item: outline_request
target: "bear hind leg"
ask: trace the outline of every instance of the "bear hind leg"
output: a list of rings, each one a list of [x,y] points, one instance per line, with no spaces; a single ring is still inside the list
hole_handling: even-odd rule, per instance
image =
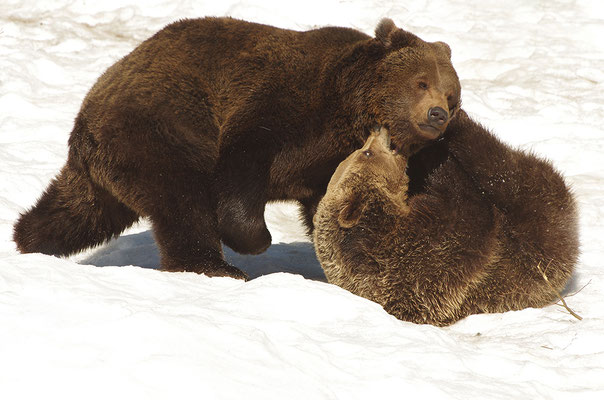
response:
[[[160,251],[161,265],[163,270],[176,272],[183,271],[193,272],[210,276],[226,276],[243,280],[249,279],[245,273],[225,261],[217,228],[216,215],[209,197],[201,188],[197,191],[192,183],[189,191],[179,191],[179,195],[176,199],[168,195],[163,195],[162,200],[167,202],[163,205],[156,201],[156,206],[149,214],[153,227],[154,235]]]

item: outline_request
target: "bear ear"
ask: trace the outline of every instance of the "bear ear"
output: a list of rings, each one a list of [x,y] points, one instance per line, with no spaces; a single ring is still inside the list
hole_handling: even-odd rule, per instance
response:
[[[354,196],[350,198],[345,202],[344,206],[338,215],[338,222],[341,228],[351,228],[357,225],[360,219],[365,208],[365,204],[362,203],[360,199],[357,195],[352,195]]]
[[[445,54],[450,61],[451,58],[451,50],[450,46],[447,43],[440,41],[436,42],[434,42],[434,43],[442,54]]]
[[[391,18],[383,18],[379,23],[375,31],[375,36],[385,47],[389,47],[392,43],[392,34],[398,29]]]

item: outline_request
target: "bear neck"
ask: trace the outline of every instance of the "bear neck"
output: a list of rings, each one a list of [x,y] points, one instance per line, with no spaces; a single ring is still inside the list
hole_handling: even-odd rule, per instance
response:
[[[368,137],[370,128],[374,125],[378,118],[375,97],[372,92],[377,85],[377,66],[385,54],[385,49],[374,39],[368,39],[344,48],[331,63],[331,68],[326,72],[327,80],[325,95],[326,101],[325,108],[331,111],[330,115],[331,129],[346,136],[353,134],[356,139],[355,148],[360,147]],[[342,130],[350,130],[351,124],[355,132],[345,132]]]

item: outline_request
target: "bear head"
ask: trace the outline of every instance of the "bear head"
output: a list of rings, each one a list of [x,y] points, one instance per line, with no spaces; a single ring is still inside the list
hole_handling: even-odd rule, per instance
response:
[[[341,162],[332,176],[323,201],[332,204],[339,209],[337,220],[341,228],[349,228],[355,226],[365,211],[372,212],[367,208],[378,205],[380,215],[390,214],[395,215],[401,215],[407,209],[406,200],[406,193],[408,182],[408,178],[405,172],[406,166],[406,158],[395,149],[392,149],[391,136],[388,130],[382,127],[374,129],[362,148],[354,152]],[[392,207],[396,209],[385,210]]]
[[[373,87],[366,99],[370,104],[378,124],[388,127],[392,136],[393,143],[400,153],[410,156],[429,142],[441,138],[449,122],[460,107],[461,89],[459,79],[451,62],[451,49],[445,42],[426,42],[411,33],[396,27],[391,19],[383,19],[377,27],[372,45],[379,55],[379,60],[375,66]]]

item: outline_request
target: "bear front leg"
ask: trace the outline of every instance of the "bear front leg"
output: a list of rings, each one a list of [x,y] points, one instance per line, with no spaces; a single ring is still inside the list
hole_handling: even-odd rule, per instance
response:
[[[471,118],[461,109],[456,118],[452,120],[445,134],[451,155],[457,160],[462,168],[471,179],[477,188],[492,202],[501,209],[506,209],[514,202],[519,202],[520,207],[527,200],[526,195],[531,192],[524,192],[523,196],[519,196],[526,185],[525,182],[531,171],[521,169],[520,163],[525,156],[504,144],[485,128]]]
[[[470,118],[461,110],[456,119],[452,120],[447,130],[450,153],[459,163],[463,169],[484,196],[516,223],[523,224],[529,220],[533,226],[543,225],[541,221],[550,221],[561,216],[560,209],[569,210],[573,209],[572,196],[560,174],[549,163],[529,153],[513,149],[503,143],[486,129]],[[564,210],[564,216],[569,214]]]
[[[222,242],[235,251],[242,254],[258,254],[263,252],[270,246],[272,239],[265,222],[264,215],[269,180],[270,164],[270,158],[267,154],[268,150],[257,140],[238,141],[237,146],[231,147],[222,152],[217,167],[213,187],[216,211],[218,231]]]

